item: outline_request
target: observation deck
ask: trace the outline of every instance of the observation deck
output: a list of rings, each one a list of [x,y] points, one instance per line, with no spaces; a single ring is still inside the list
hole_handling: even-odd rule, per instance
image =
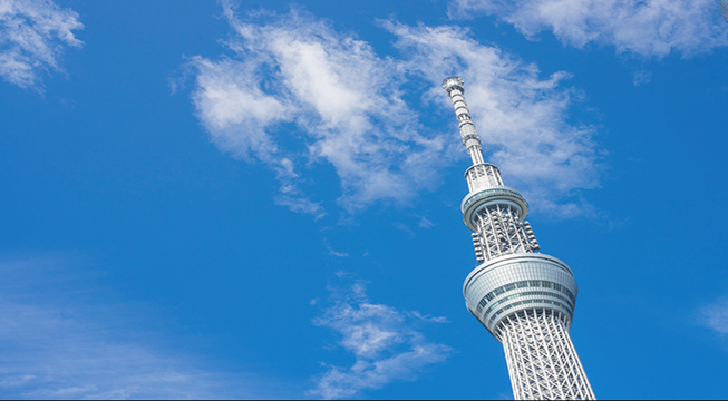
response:
[[[565,323],[566,331],[570,328],[576,302],[577,286],[571,269],[563,262],[553,256],[531,253],[516,253],[496,258],[475,268],[466,278],[463,289],[468,310],[500,341],[500,325],[506,317],[520,311],[537,310],[547,310],[559,315]]]
[[[497,205],[504,206],[512,206],[517,212],[519,222],[523,222],[528,213],[529,207],[524,197],[516,190],[510,187],[502,185],[488,187],[477,192],[471,192],[464,198],[461,204],[461,210],[463,214],[464,224],[474,232],[478,232],[477,223],[476,218],[481,211],[489,206]]]

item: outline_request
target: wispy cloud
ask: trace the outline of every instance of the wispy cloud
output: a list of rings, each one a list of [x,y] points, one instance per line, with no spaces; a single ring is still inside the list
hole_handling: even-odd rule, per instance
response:
[[[479,14],[497,15],[501,19],[512,24],[529,39],[536,39],[540,31],[550,30],[564,44],[580,48],[592,42],[615,47],[618,53],[634,53],[646,57],[664,57],[672,53],[677,53],[685,57],[706,52],[714,48],[728,46],[728,27],[720,18],[717,2],[713,0],[520,0],[513,1],[498,0],[451,0],[449,11],[451,18],[466,18]]]
[[[378,57],[369,45],[351,35],[334,31],[328,23],[296,9],[281,17],[263,15],[270,22],[265,24],[244,23],[236,17],[230,3],[223,2],[228,20],[237,35],[226,44],[236,53],[236,59],[211,60],[198,57],[192,60],[197,69],[197,87],[193,96],[200,117],[216,143],[223,149],[243,158],[255,157],[279,170],[284,159],[292,169],[294,160],[328,163],[335,167],[341,181],[342,195],[339,202],[348,210],[354,211],[382,198],[402,199],[411,198],[414,190],[431,182],[417,178],[420,167],[439,164],[436,157],[444,146],[442,138],[426,137],[416,131],[416,115],[402,100],[398,90],[404,75],[393,60]],[[286,188],[292,190],[288,197],[306,198],[297,192],[296,177],[287,176]],[[306,136],[302,139],[290,134],[287,123],[291,123]]]
[[[326,238],[324,238],[323,241],[325,246],[326,246],[328,253],[328,255],[332,256],[341,257],[348,257],[349,255],[348,253],[338,252],[334,251],[333,249]]]
[[[728,334],[728,299],[724,298],[712,304],[703,307],[700,311],[706,325],[717,332],[723,334]]]
[[[356,282],[345,289],[331,288],[330,304],[319,317],[314,320],[314,324],[332,329],[340,338],[338,344],[345,350],[355,355],[355,363],[349,367],[328,366],[328,371],[318,378],[316,388],[308,392],[309,395],[326,399],[351,398],[359,395],[365,390],[378,389],[391,382],[407,380],[416,380],[418,373],[427,366],[442,362],[452,353],[452,348],[428,340],[423,333],[415,329],[418,324],[424,322],[444,323],[448,320],[443,317],[423,316],[416,312],[404,312],[387,305],[371,303],[366,293],[366,285],[362,282]]]
[[[639,71],[634,71],[633,76],[633,85],[637,87],[638,86],[644,85],[650,82],[652,78],[652,74],[650,71],[644,70],[637,70]]]
[[[423,228],[431,228],[435,226],[431,221],[424,216],[416,216],[419,217],[418,227]]]
[[[108,290],[90,285],[94,280],[83,274],[71,274],[67,262],[46,258],[0,264],[0,380],[0,390],[4,397],[20,399],[107,399],[150,398],[181,399],[261,397],[265,395],[250,375],[244,372],[226,372],[211,368],[211,361],[169,349],[160,334],[146,331],[138,325],[139,319],[149,312],[131,305],[81,301],[108,294]]]
[[[492,160],[503,164],[504,171],[533,196],[534,203],[563,216],[584,213],[584,205],[559,205],[560,199],[578,189],[598,186],[597,147],[591,142],[592,128],[567,124],[568,109],[579,93],[559,88],[560,82],[569,75],[561,72],[542,80],[536,67],[525,64],[494,47],[484,46],[469,38],[469,32],[452,27],[409,27],[391,21],[382,24],[397,37],[397,45],[403,52],[403,58],[380,57],[370,45],[353,34],[335,31],[330,24],[296,8],[284,15],[258,11],[241,19],[229,1],[223,1],[224,13],[235,34],[225,43],[234,56],[215,59],[196,57],[191,60],[197,81],[192,96],[200,119],[219,148],[248,161],[268,163],[281,183],[281,194],[277,202],[297,212],[323,216],[322,201],[313,201],[305,187],[313,182],[308,173],[313,162],[333,166],[341,182],[340,205],[351,214],[384,199],[407,204],[422,190],[437,186],[442,168],[465,156],[458,139],[454,116],[447,136],[442,134],[442,127],[425,127],[416,107],[409,103],[403,86],[414,81],[429,89],[423,108],[435,104],[441,114],[451,116],[451,106],[439,85],[444,76],[457,73],[466,79],[469,100],[484,137],[487,151],[494,151]]]
[[[59,72],[63,71],[59,64],[59,58],[65,46],[80,47],[84,44],[75,37],[72,31],[82,29],[84,25],[79,21],[77,13],[69,9],[61,9],[53,0],[0,0],[0,76],[8,82],[23,88],[38,86],[40,81],[39,74],[44,71],[53,70]]]

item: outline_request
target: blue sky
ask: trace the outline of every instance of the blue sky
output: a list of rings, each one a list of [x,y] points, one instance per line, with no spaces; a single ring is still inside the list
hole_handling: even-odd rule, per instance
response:
[[[469,161],[459,141],[453,109],[439,84],[445,76],[457,74],[466,80],[466,96],[488,160],[500,166],[506,183],[522,191],[532,206],[530,219],[543,251],[571,265],[580,289],[571,335],[598,398],[724,399],[728,354],[728,269],[722,255],[728,239],[725,228],[728,85],[728,29],[717,0],[517,0],[454,0],[407,2],[298,2],[168,1],[0,0],[0,309],[0,394],[6,398],[511,398],[502,348],[465,309],[461,284],[476,262],[458,206],[467,189],[462,175]]]

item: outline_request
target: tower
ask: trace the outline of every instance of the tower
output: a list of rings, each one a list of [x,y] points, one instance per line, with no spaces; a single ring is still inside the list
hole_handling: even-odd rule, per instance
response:
[[[728,21],[728,0],[720,0],[720,4],[721,12],[724,18]]]
[[[467,308],[504,347],[507,365],[515,399],[595,399],[593,391],[568,333],[572,320],[577,290],[573,273],[567,265],[555,257],[535,252],[540,249],[530,224],[524,221],[528,211],[528,204],[521,194],[514,189],[504,185],[499,169],[494,165],[484,162],[480,138],[477,134],[464,98],[464,81],[458,77],[448,77],[441,84],[453,102],[463,143],[474,164],[466,170],[465,176],[469,191],[461,204],[465,225],[471,230],[478,265],[466,278],[463,289]]]

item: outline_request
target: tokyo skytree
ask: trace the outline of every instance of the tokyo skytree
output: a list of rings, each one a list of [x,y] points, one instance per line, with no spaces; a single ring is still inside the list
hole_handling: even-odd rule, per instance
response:
[[[469,191],[461,204],[465,225],[471,230],[478,265],[466,278],[463,289],[467,308],[504,347],[506,361],[515,399],[595,399],[593,391],[569,335],[577,292],[574,276],[569,266],[555,257],[535,252],[540,249],[530,224],[524,220],[528,212],[528,204],[519,192],[505,185],[497,166],[484,162],[480,138],[471,119],[464,97],[464,81],[458,77],[448,77],[441,84],[453,102],[463,143],[474,164],[466,170],[465,176]]]

